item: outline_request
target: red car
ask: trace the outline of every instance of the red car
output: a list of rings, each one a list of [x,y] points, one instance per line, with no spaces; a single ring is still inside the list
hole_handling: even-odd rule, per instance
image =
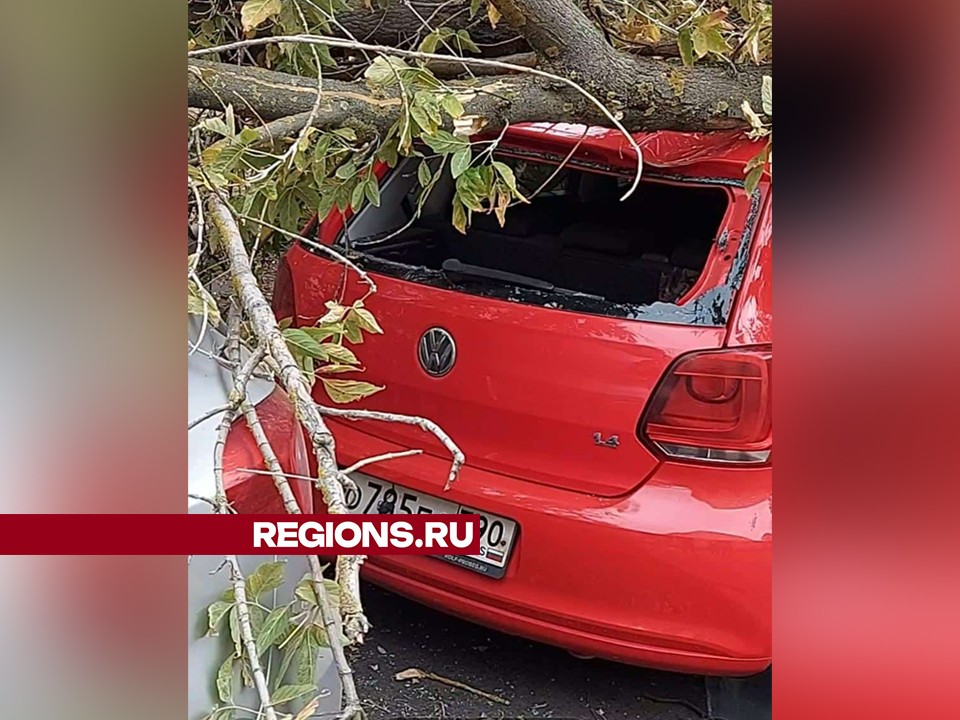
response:
[[[644,174],[636,193],[621,202],[636,170],[635,155],[618,131],[540,122],[508,129],[495,153],[513,169],[520,192],[531,200],[509,208],[503,228],[494,216],[475,214],[465,235],[450,226],[454,181],[446,171],[421,206],[418,159],[404,161],[381,180],[382,203],[346,219],[335,212],[309,234],[337,246],[371,274],[380,290],[365,302],[386,329],[356,349],[367,369],[363,379],[386,386],[361,406],[427,417],[439,423],[464,451],[468,462],[451,490],[443,491],[450,457],[434,438],[403,424],[333,422],[341,463],[412,447],[425,453],[370,466],[348,501],[355,512],[480,512],[483,546],[478,557],[376,557],[363,566],[366,579],[423,603],[494,628],[592,656],[678,671],[727,675],[755,674],[771,664],[772,426],[771,185],[766,174],[752,196],[744,192],[744,167],[762,147],[735,132],[692,134],[661,132],[634,136],[643,149]],[[367,291],[355,274],[302,242],[290,250],[278,273],[274,310],[304,326],[316,322],[332,297],[351,301]]]

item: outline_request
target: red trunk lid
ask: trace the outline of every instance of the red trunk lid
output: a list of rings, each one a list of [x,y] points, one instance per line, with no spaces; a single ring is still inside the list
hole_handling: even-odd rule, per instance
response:
[[[464,451],[468,465],[556,487],[605,496],[621,495],[642,483],[659,462],[637,438],[637,424],[648,399],[670,363],[683,352],[722,346],[725,328],[656,323],[592,315],[504,301],[430,286],[373,273],[379,291],[364,302],[383,326],[385,334],[369,336],[354,350],[367,369],[361,378],[387,388],[354,406],[426,417],[438,423]],[[326,312],[325,302],[342,294],[347,304],[365,291],[353,272],[297,246],[288,254],[299,325],[310,325]],[[442,328],[452,336],[457,350],[453,367],[442,377],[428,375],[417,355],[420,338],[431,328]],[[374,436],[440,456],[447,453],[433,437],[407,425],[364,422],[364,430]],[[318,399],[327,402],[318,386]]]

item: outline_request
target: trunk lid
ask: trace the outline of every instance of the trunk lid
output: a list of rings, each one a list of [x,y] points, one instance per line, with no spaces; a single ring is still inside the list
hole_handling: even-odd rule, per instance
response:
[[[648,399],[671,361],[686,351],[722,346],[724,328],[667,324],[585,314],[482,297],[371,272],[380,290],[365,301],[384,329],[383,335],[366,336],[363,344],[353,348],[367,369],[361,379],[385,386],[384,391],[350,406],[421,416],[437,422],[465,452],[467,465],[551,486],[603,496],[621,495],[643,482],[659,461],[637,438],[637,425]],[[297,246],[287,256],[296,293],[298,325],[310,325],[326,312],[325,301],[342,294],[347,303],[365,293],[353,272]],[[363,430],[374,436],[443,457],[447,453],[433,437],[412,426],[364,421]],[[441,375],[431,375],[424,366],[449,361],[450,350],[435,332],[421,352],[421,338],[435,327],[448,333],[456,349],[451,368]],[[318,386],[318,399],[328,403]]]

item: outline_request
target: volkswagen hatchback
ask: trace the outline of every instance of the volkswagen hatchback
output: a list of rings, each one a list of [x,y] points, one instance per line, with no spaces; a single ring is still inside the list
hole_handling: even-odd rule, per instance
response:
[[[634,136],[643,149],[644,172],[637,192],[621,201],[636,172],[636,156],[618,131],[541,122],[510,128],[497,147],[497,158],[511,166],[527,203],[510,208],[502,227],[494,215],[475,215],[465,235],[450,223],[454,180],[445,173],[422,203],[417,159],[403,160],[381,180],[381,204],[346,217],[335,212],[305,232],[316,242],[334,244],[373,276],[380,290],[365,302],[386,330],[358,348],[368,380],[386,387],[360,406],[427,417],[441,424],[468,458],[458,482],[444,492],[450,457],[435,439],[408,425],[331,421],[343,464],[386,452],[422,447],[424,453],[366,467],[348,501],[355,512],[478,512],[482,519],[482,550],[474,557],[375,557],[364,566],[366,579],[423,603],[506,632],[561,646],[575,653],[672,670],[748,676],[771,663],[771,480],[772,434],[771,184],[766,174],[752,195],[744,190],[744,168],[762,147],[737,133],[690,134],[662,132]],[[316,323],[331,298],[349,302],[366,293],[356,274],[302,242],[291,249],[278,271],[274,310],[302,326]]]

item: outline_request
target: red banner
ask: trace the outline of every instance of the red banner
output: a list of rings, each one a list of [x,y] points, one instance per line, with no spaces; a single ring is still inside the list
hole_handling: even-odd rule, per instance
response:
[[[283,555],[306,554],[335,555],[343,554],[384,555],[472,555],[480,552],[479,515],[405,515],[210,515],[206,514],[80,515],[63,514],[49,515],[0,515],[0,555],[139,555],[244,554]]]

